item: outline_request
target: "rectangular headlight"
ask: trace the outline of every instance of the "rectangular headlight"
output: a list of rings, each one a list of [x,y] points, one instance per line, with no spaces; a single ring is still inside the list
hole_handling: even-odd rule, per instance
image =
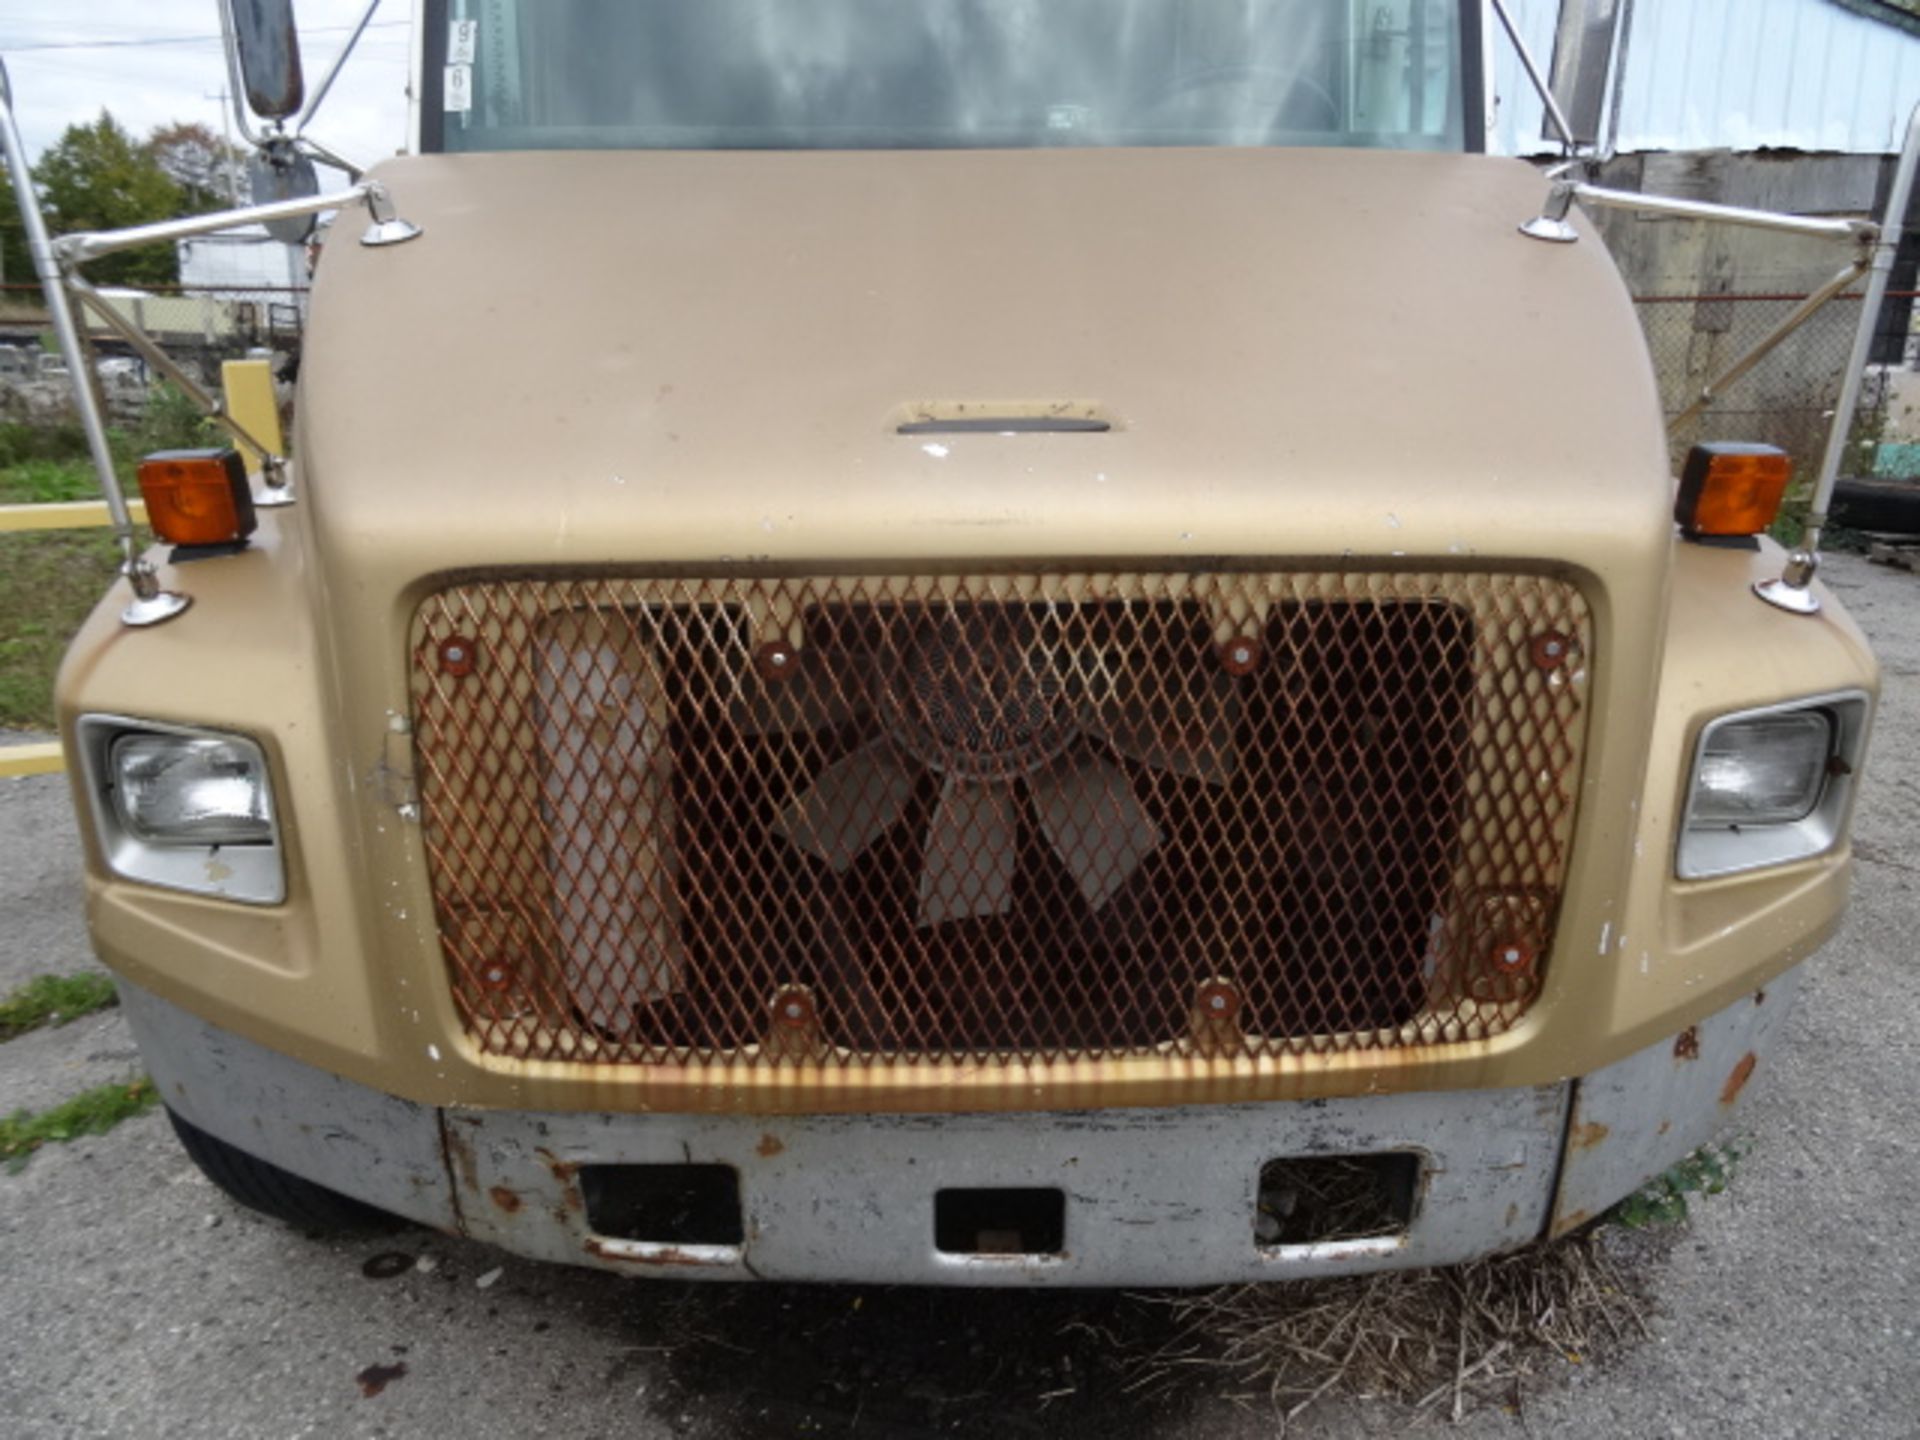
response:
[[[256,744],[237,737],[202,737],[132,733],[117,738],[111,748],[112,794],[116,812],[130,837],[155,845],[222,845],[270,843],[272,836],[271,802],[263,756]]]
[[[1695,751],[1685,820],[1678,846],[1676,869],[1681,879],[1704,878],[1803,859],[1831,849],[1843,832],[1855,774],[1863,758],[1868,703],[1865,694],[1848,693],[1719,717],[1704,728]]]
[[[264,750],[255,740],[234,734],[109,715],[83,715],[77,731],[97,835],[108,867],[119,876],[142,883],[253,904],[279,904],[286,896],[286,882],[271,779]]]
[[[1696,828],[1735,824],[1778,824],[1800,819],[1813,811],[1825,786],[1833,742],[1833,724],[1825,712],[1804,710],[1774,713],[1721,722],[1709,729],[1696,766],[1690,824]]]

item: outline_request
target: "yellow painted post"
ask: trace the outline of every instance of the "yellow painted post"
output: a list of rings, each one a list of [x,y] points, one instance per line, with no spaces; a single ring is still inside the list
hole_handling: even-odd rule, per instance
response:
[[[0,746],[0,778],[11,778],[63,771],[64,765],[63,751],[56,741],[18,745]]]
[[[256,437],[276,455],[285,455],[285,448],[278,405],[273,386],[270,362],[263,359],[225,360],[222,365],[222,383],[227,415],[250,434]],[[262,457],[252,446],[240,443],[239,447],[251,471],[259,471]]]

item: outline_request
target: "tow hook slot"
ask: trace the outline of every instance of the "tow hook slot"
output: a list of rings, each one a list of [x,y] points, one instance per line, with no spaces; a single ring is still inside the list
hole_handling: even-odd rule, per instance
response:
[[[1405,1234],[1413,1217],[1421,1189],[1422,1157],[1410,1151],[1373,1154],[1285,1158],[1269,1161],[1261,1169],[1255,1219],[1255,1238],[1262,1247],[1299,1246],[1343,1241],[1390,1238]]]
[[[1010,1257],[1057,1256],[1065,1252],[1065,1192],[1055,1188],[940,1189],[935,1195],[935,1248],[945,1254]]]
[[[590,1231],[608,1239],[676,1246],[737,1246],[743,1243],[744,1231],[738,1172],[732,1166],[716,1164],[583,1165],[578,1176]]]

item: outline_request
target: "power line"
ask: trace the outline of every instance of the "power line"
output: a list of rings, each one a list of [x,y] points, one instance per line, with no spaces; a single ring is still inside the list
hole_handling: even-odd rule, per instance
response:
[[[33,43],[0,47],[0,53],[13,54],[36,52],[148,47],[181,44],[195,44],[221,41],[223,37],[215,33],[209,34],[127,38],[94,41]],[[302,35],[345,33],[355,28],[348,25],[305,28]],[[411,21],[370,22],[368,30],[409,26]]]

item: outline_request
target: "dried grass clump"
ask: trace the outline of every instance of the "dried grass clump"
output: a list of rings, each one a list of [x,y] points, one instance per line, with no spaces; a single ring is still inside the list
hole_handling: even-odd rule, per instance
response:
[[[1272,1407],[1282,1427],[1324,1396],[1397,1400],[1423,1416],[1449,1414],[1456,1420],[1478,1405],[1517,1397],[1519,1386],[1545,1362],[1584,1363],[1607,1355],[1646,1335],[1645,1303],[1593,1236],[1580,1236],[1449,1269],[1391,1272],[1342,1280],[1233,1286],[1197,1294],[1140,1297],[1171,1310],[1172,1336],[1138,1363],[1128,1390],[1151,1393],[1207,1384],[1239,1403]]]

